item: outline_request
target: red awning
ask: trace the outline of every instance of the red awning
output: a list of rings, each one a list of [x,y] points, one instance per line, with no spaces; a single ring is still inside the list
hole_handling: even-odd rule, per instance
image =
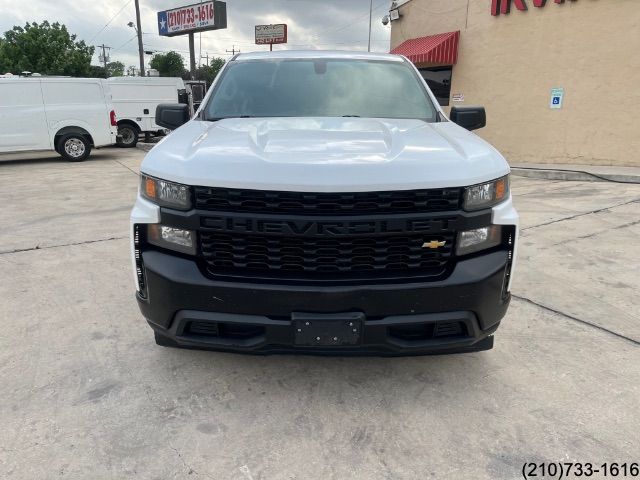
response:
[[[411,39],[406,41],[391,51],[391,53],[403,55],[416,64],[451,65],[456,64],[457,60],[457,55],[460,32],[456,31]]]

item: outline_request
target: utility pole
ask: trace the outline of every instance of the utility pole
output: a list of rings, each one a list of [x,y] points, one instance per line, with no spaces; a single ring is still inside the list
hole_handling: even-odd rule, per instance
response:
[[[105,50],[110,50],[111,47],[110,47],[103,44],[102,45],[98,45],[98,48],[102,48],[102,55],[99,56],[99,59],[102,60],[104,66],[105,74],[105,78],[108,78],[107,64],[109,60],[109,57]]]
[[[372,22],[373,0],[370,0],[370,7],[369,26],[368,46],[368,52],[371,52],[371,42],[372,26]]]
[[[137,27],[136,31],[138,39],[139,58],[140,64],[140,76],[145,77],[144,55],[142,37],[142,31],[141,26],[140,13],[139,0],[135,0],[136,20]]]
[[[235,44],[234,46],[233,44],[232,49],[230,52],[227,48],[226,52],[231,54],[234,55],[237,53],[241,53],[239,48],[237,51],[235,48]]]
[[[209,55],[207,51],[205,56],[201,55],[199,59],[206,58],[206,65],[209,66]]]
[[[195,57],[194,34],[195,33],[192,32],[188,33],[190,61],[190,70],[191,80],[195,79],[195,74],[196,66]]]

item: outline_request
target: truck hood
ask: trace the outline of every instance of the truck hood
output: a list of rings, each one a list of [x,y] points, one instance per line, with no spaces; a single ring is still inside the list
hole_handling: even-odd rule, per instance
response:
[[[239,118],[210,122],[193,120],[173,132],[149,152],[141,166],[142,173],[189,185],[269,190],[324,192],[398,190],[466,186],[494,179],[509,173],[508,164],[494,148],[477,136],[451,122],[428,123],[418,120],[401,120],[346,118]]]

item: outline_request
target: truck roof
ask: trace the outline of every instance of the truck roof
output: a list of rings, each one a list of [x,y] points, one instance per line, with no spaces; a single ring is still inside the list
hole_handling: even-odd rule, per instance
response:
[[[403,57],[398,55],[385,53],[373,53],[357,51],[334,51],[312,50],[281,50],[270,52],[255,52],[238,54],[233,60],[236,61],[259,60],[278,59],[350,59],[379,60],[399,62],[404,61]]]

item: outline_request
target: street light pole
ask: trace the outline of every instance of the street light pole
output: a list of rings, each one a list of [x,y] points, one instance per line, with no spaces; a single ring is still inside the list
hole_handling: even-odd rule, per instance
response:
[[[136,20],[137,27],[136,31],[138,39],[139,58],[140,64],[140,76],[145,77],[144,56],[142,37],[142,33],[140,15],[139,0],[135,0]]]
[[[373,0],[370,0],[370,9],[369,24],[369,28],[368,47],[368,52],[371,52],[371,43],[372,25],[372,13],[373,9],[372,8],[373,4]]]

